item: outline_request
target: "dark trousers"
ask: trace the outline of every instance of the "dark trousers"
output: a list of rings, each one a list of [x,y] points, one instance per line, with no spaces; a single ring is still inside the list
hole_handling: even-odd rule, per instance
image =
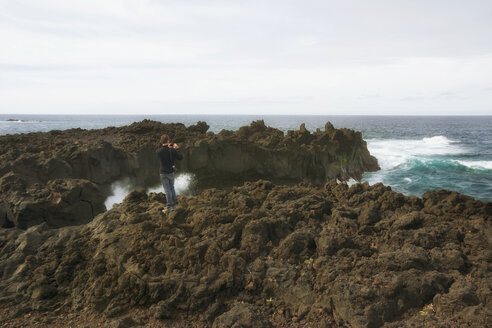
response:
[[[173,209],[176,205],[176,194],[174,184],[175,179],[174,174],[174,173],[165,174],[161,173],[160,175],[162,184],[163,186],[166,197],[167,203],[166,205],[168,209]]]

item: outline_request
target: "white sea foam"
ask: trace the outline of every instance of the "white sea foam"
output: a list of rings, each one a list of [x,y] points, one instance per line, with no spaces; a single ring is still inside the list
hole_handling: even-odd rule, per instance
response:
[[[347,185],[350,186],[351,186],[355,184],[359,182],[358,181],[352,178],[351,178],[347,181]]]
[[[486,170],[492,170],[492,161],[470,161],[456,160],[455,162],[459,163],[460,164],[473,169]]]
[[[436,144],[447,145],[454,144],[458,143],[458,142],[450,140],[444,136],[436,136],[432,137],[426,137],[422,139],[423,142],[427,144]]]
[[[107,198],[105,202],[106,209],[112,208],[114,204],[119,203],[126,197],[133,188],[129,181],[125,179],[114,183],[112,186],[112,195]],[[177,195],[184,193],[188,188],[193,179],[193,175],[188,173],[182,173],[184,174],[177,175],[175,181],[175,190]],[[158,185],[155,187],[150,188],[147,192],[163,192],[163,188],[162,185]]]
[[[177,175],[175,181],[175,190],[177,195],[183,194],[189,187],[191,182],[192,182],[194,176],[192,174],[188,173],[182,173],[184,174]],[[162,184],[157,186],[149,189],[148,192],[164,192],[163,189]]]
[[[107,209],[108,209],[112,208],[115,203],[120,203],[129,192],[131,187],[123,182],[117,182],[112,185],[112,195],[107,198],[105,202],[105,205]]]
[[[377,158],[382,170],[394,168],[412,159],[422,156],[457,154],[461,154],[466,153],[466,150],[461,147],[458,142],[449,139],[444,136],[435,136],[418,140],[392,139],[371,139],[367,140],[368,148],[371,154]]]
[[[369,183],[371,185],[373,185],[380,182],[384,182],[384,178],[386,174],[386,172],[382,170],[379,171],[366,173],[363,178],[363,181],[365,181]]]
[[[407,177],[403,179],[409,183],[413,182],[412,181],[412,179]]]

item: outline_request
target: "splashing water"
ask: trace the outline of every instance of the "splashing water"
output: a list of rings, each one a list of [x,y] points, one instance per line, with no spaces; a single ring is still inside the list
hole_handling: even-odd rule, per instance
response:
[[[420,195],[430,189],[450,189],[484,200],[492,201],[492,116],[349,116],[263,115],[120,115],[92,116],[80,115],[76,116],[58,115],[22,115],[0,114],[0,135],[40,131],[61,130],[69,128],[80,128],[91,129],[126,125],[145,119],[152,119],[167,123],[180,122],[188,126],[199,121],[206,121],[210,126],[210,131],[217,133],[223,129],[235,130],[256,120],[263,119],[267,125],[280,129],[285,133],[289,130],[297,129],[301,123],[305,123],[308,130],[323,129],[325,123],[329,121],[337,128],[343,127],[361,131],[370,151],[378,160],[382,170],[365,174],[363,180],[372,183],[381,182],[404,194]],[[119,202],[131,189],[122,184],[114,184],[114,195],[107,201],[110,206],[115,202]],[[159,191],[163,190],[159,186],[152,190]]]
[[[106,208],[108,209],[112,208],[114,204],[121,203],[124,198],[128,195],[130,191],[134,189],[134,186],[130,183],[128,179],[124,179],[113,183],[112,188],[111,196],[106,199],[105,204]],[[185,193],[188,189],[192,182],[195,177],[191,174],[187,173],[183,173],[176,176],[175,183],[175,190],[177,195]],[[158,185],[147,189],[147,193],[155,192],[153,193],[163,192],[163,188],[162,185]]]
[[[492,161],[475,161],[456,158],[466,158],[475,155],[458,141],[451,140],[444,136],[440,135],[432,137],[426,137],[419,140],[383,139],[372,139],[367,141],[369,152],[377,158],[381,168],[380,171],[365,174],[363,180],[373,184],[379,182],[389,185],[396,191],[406,194],[420,195],[430,189],[448,189],[470,194],[477,198],[487,199],[492,191],[492,184],[490,184],[490,170],[492,170]]]
[[[437,136],[429,138],[425,138],[418,140],[384,139],[376,139],[368,140],[367,142],[370,153],[378,159],[380,167],[384,170],[391,169],[403,164],[412,159],[421,158],[425,158],[426,156],[445,155],[455,155],[467,153],[467,150],[463,149],[458,143],[443,136]]]

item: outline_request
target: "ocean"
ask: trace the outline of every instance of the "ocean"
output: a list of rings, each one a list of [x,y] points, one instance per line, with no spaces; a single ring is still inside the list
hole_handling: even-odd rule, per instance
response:
[[[326,122],[330,122],[337,128],[348,128],[361,131],[371,154],[377,158],[381,167],[381,171],[364,174],[363,179],[371,184],[381,182],[402,194],[421,196],[426,190],[443,189],[454,190],[481,200],[492,201],[492,116],[296,116],[260,115],[78,115],[71,116],[61,115],[28,115],[0,114],[0,135],[41,131],[60,130],[72,128],[97,129],[106,127],[127,125],[147,118],[163,122],[179,122],[188,126],[199,121],[206,121],[210,126],[210,131],[218,132],[223,129],[234,130],[255,120],[262,119],[268,125],[284,131],[298,129],[301,123],[305,123],[308,130],[313,131],[317,128],[323,129]],[[177,189],[182,190],[189,181],[189,176],[181,179]]]

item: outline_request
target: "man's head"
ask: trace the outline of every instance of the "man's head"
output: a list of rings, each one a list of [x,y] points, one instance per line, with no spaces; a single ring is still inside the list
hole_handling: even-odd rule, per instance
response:
[[[160,138],[160,143],[162,144],[166,144],[170,142],[170,139],[168,135],[167,134],[163,134]]]

